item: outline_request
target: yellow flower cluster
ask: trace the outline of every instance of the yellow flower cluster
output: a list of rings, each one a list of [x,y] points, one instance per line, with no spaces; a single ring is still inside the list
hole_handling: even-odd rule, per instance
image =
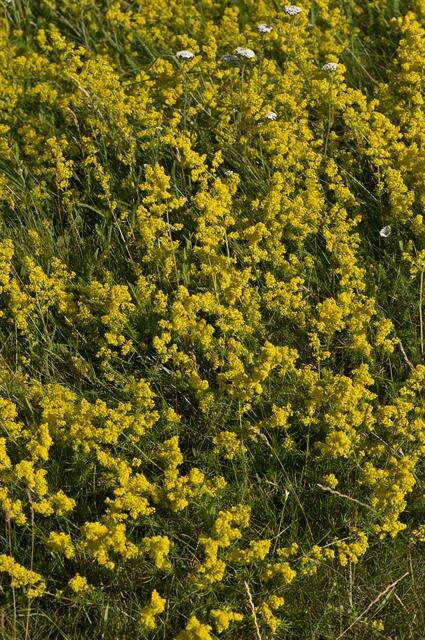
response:
[[[184,630],[183,630],[176,636],[176,640],[213,640],[213,636],[211,635],[212,627],[206,624],[202,624],[197,618],[196,616],[191,616]]]
[[[71,589],[74,593],[78,593],[86,591],[89,587],[88,583],[86,578],[77,574],[74,577],[69,580],[68,584]]]
[[[157,568],[165,570],[171,568],[171,564],[167,558],[170,548],[170,539],[166,536],[154,536],[150,537],[145,537],[142,542],[142,547],[143,551],[151,556]]]
[[[10,584],[12,588],[21,588],[25,589],[28,598],[33,598],[42,596],[46,587],[46,583],[42,576],[34,571],[27,569],[20,564],[12,557],[5,554],[0,554],[0,573],[4,573],[10,576],[11,579]]]
[[[217,455],[221,455],[228,460],[232,460],[236,456],[244,452],[245,448],[234,432],[228,431],[223,431],[213,438],[213,440],[215,447],[214,451]]]
[[[51,532],[48,539],[47,543],[49,547],[53,550],[64,554],[66,558],[70,559],[75,556],[75,549],[69,534],[63,533]]]
[[[262,603],[259,609],[262,621],[270,631],[272,634],[276,633],[281,623],[281,621],[273,612],[283,606],[284,602],[283,597],[274,596],[272,595],[266,601]]]
[[[150,599],[150,603],[145,606],[141,612],[141,623],[147,630],[151,630],[155,629],[157,625],[155,617],[160,614],[165,610],[166,600],[160,596],[156,590],[153,590]]]
[[[244,616],[240,613],[229,610],[211,610],[210,613],[214,621],[215,626],[217,633],[221,633],[227,630],[232,622],[241,622]]]
[[[187,475],[180,475],[178,468],[183,462],[183,457],[179,448],[177,435],[172,438],[164,442],[160,447],[159,452],[159,456],[164,462],[166,466],[164,472],[164,485],[163,490],[158,491],[156,497],[157,500],[165,499],[169,501],[172,511],[180,511],[188,505],[190,499],[204,495],[214,496],[218,492],[225,487],[225,480],[221,476],[217,476],[212,483],[205,480],[205,475],[200,469],[193,467]]]
[[[336,544],[338,551],[339,561],[342,566],[345,566],[348,562],[357,563],[359,560],[365,553],[368,547],[368,536],[362,531],[358,531],[354,540],[349,543],[343,541]]]
[[[205,556],[204,562],[197,567],[197,575],[196,579],[201,584],[210,584],[222,581],[226,568],[226,562],[218,557],[218,552],[222,549],[226,549],[231,546],[233,542],[241,538],[242,534],[241,529],[248,527],[250,518],[251,507],[242,505],[238,505],[228,510],[219,512],[213,527],[212,536],[200,536],[199,542],[203,548]]]
[[[121,556],[125,559],[130,559],[138,556],[138,549],[135,544],[127,540],[126,533],[126,526],[122,524],[111,523],[110,526],[100,522],[86,522],[82,528],[81,532],[82,536],[81,544],[82,550],[92,556],[101,565],[103,565],[110,569],[114,569],[115,563],[109,555],[113,552]]]

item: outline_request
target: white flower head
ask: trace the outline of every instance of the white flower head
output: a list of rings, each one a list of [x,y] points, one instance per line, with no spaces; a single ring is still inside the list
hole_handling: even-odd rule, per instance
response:
[[[225,169],[224,172],[225,176],[229,177],[233,175],[233,170],[229,169]]]
[[[270,25],[263,23],[259,24],[258,23],[257,28],[258,32],[263,33],[269,33],[272,31],[273,27]]]
[[[192,52],[189,50],[180,50],[175,53],[176,58],[183,60],[189,60],[193,58],[194,56],[193,52]]]
[[[255,58],[256,54],[255,53],[252,49],[248,48],[241,47],[237,47],[236,49],[235,47],[234,53],[239,56],[244,58],[251,59]]]
[[[270,111],[266,113],[264,117],[266,118],[264,119],[273,120],[271,121],[277,120],[277,115],[274,111]]]
[[[333,72],[337,71],[338,67],[339,67],[338,63],[332,62],[328,62],[322,66],[322,71],[327,72]]]
[[[388,238],[391,233],[391,226],[389,225],[387,225],[380,230],[379,235],[384,238]]]
[[[296,5],[291,4],[284,7],[284,11],[287,15],[291,16],[295,16],[301,13],[302,12],[302,8]]]

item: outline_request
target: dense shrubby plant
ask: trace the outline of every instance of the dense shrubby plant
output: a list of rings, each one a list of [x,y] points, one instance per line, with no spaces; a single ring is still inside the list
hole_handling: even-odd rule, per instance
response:
[[[0,627],[5,638],[166,638],[172,640],[250,639],[422,638],[425,625],[423,580],[425,419],[424,412],[425,127],[423,87],[425,2],[315,0],[286,6],[267,0],[205,1],[13,0],[3,3],[0,27],[0,339],[0,502],[4,517],[0,559],[1,584]],[[396,583],[411,596],[378,609]]]

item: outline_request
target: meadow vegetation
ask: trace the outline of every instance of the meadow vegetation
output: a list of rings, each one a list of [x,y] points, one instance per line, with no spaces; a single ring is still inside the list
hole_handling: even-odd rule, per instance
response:
[[[5,640],[422,640],[425,636],[425,413],[424,409],[425,125],[423,85],[425,60],[425,0],[305,0],[298,6],[267,0],[2,0],[0,11],[0,605],[0,636]]]

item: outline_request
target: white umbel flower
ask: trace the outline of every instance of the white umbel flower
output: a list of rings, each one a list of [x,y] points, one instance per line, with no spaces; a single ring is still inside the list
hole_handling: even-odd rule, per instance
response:
[[[193,58],[194,56],[193,52],[192,52],[189,50],[179,50],[181,51],[177,51],[176,54],[175,54],[178,59],[185,60],[189,60]]]
[[[270,25],[263,23],[259,24],[257,26],[258,33],[259,32],[263,34],[272,32],[273,27]]]
[[[252,49],[248,48],[241,47],[237,47],[236,49],[235,47],[234,53],[239,56],[244,58],[251,59],[255,58],[256,54],[255,53]]]
[[[301,13],[302,12],[302,8],[296,5],[288,5],[284,7],[284,11],[287,15],[291,16],[295,16]]]
[[[333,72],[337,71],[338,67],[339,67],[338,63],[332,62],[328,62],[322,66],[322,71],[327,72]]]
[[[387,225],[380,230],[379,235],[384,238],[387,238],[391,233],[391,226],[389,225]]]
[[[266,113],[264,117],[266,118],[264,119],[273,120],[271,121],[277,120],[277,115],[274,111],[270,111]]]

